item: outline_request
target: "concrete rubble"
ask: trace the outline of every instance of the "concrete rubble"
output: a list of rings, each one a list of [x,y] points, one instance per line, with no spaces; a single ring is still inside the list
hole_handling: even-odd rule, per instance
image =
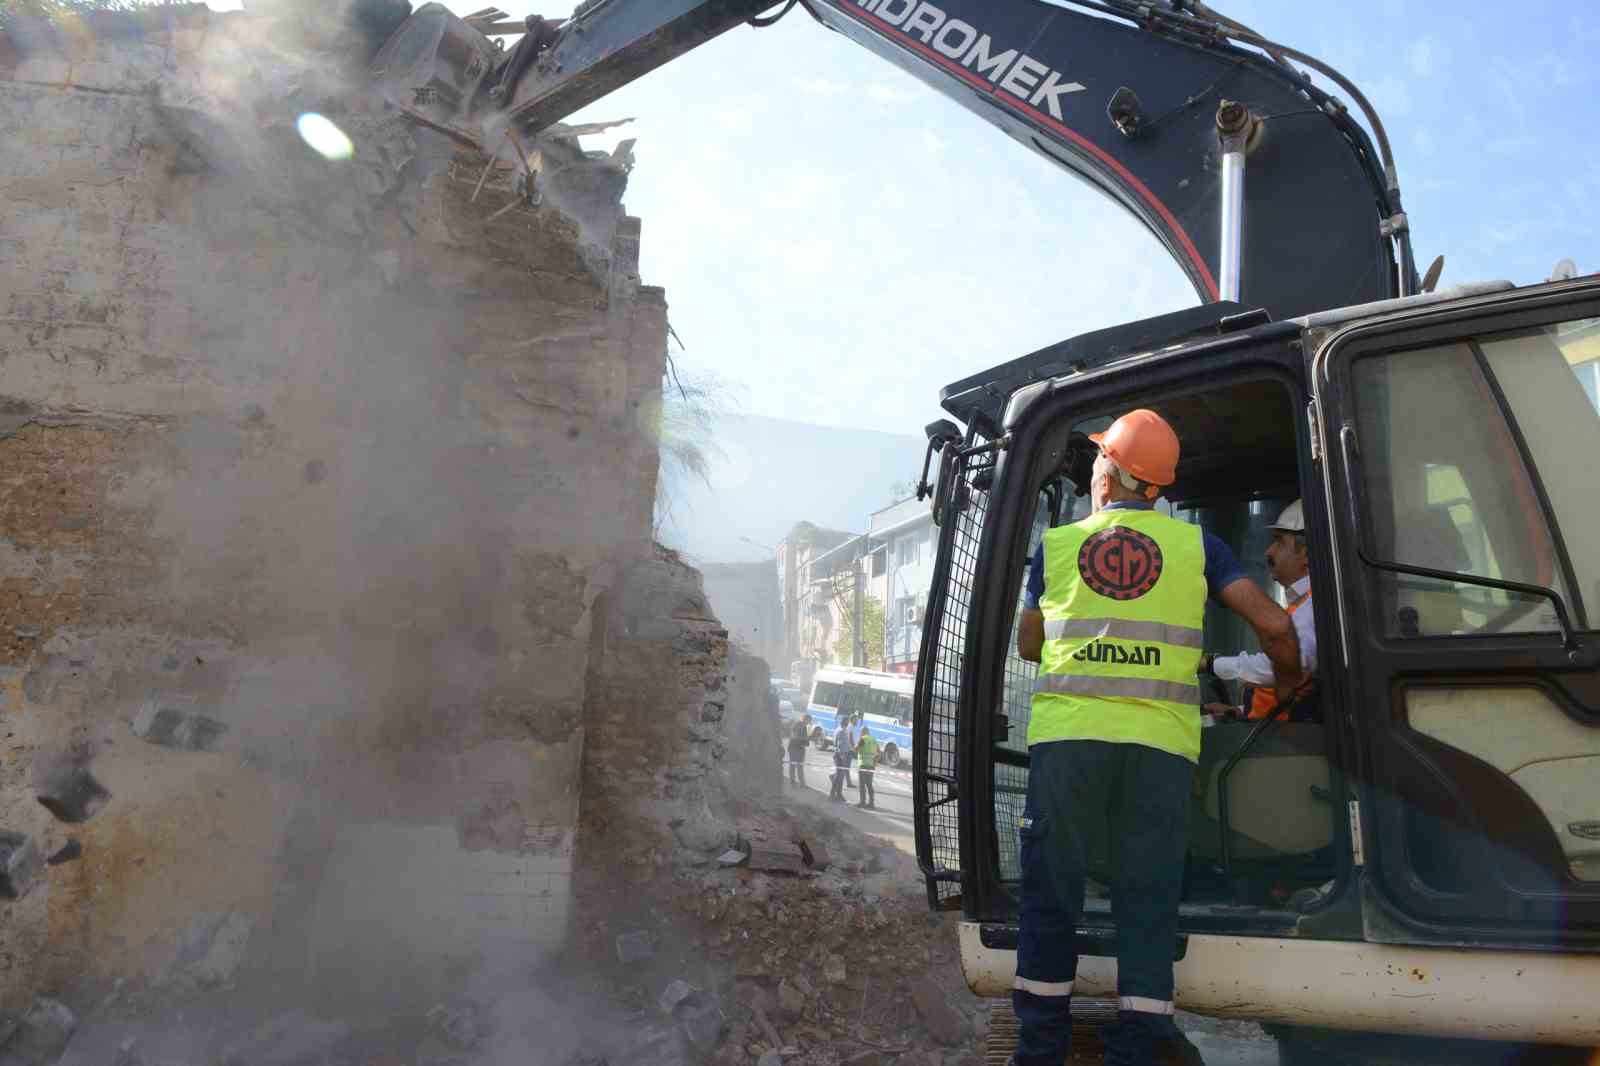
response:
[[[146,701],[131,724],[133,736],[150,743],[176,749],[194,751],[215,751],[227,729],[226,724],[196,712],[160,707],[153,701]]]
[[[24,834],[0,831],[0,899],[17,900],[27,895],[38,883],[43,873],[43,865],[38,847],[32,839]]]
[[[733,847],[685,848],[646,823],[605,827],[613,846],[580,868],[582,925],[574,951],[594,970],[587,990],[651,1037],[641,1045],[598,1043],[591,1050],[616,1065],[646,1062],[784,1063],[808,1066],[974,1063],[986,1022],[986,1006],[973,998],[961,981],[951,919],[928,912],[919,875],[909,855],[807,806],[789,810],[772,794],[735,787],[716,826]],[[657,1022],[667,1003],[689,1004],[698,1001],[718,1006],[724,1028],[697,1058],[692,1047],[666,1053]],[[753,855],[800,839],[832,857],[826,868],[768,873],[721,862],[725,849]],[[652,958],[623,965],[608,950],[619,924],[646,929],[657,941]],[[604,817],[604,811],[590,810],[585,819]]]
[[[86,822],[100,812],[111,799],[111,793],[97,781],[87,767],[75,765],[48,771],[42,774],[36,800],[60,822],[75,824]]]

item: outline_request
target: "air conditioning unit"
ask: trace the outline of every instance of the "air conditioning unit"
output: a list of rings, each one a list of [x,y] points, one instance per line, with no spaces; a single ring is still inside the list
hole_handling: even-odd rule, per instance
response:
[[[921,619],[921,609],[915,604],[909,605],[905,608],[905,624],[910,625],[914,625],[919,623]]]

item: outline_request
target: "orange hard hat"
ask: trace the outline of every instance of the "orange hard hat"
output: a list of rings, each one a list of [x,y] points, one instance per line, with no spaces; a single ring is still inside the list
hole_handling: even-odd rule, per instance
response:
[[[1120,468],[1141,481],[1153,486],[1166,486],[1174,483],[1180,450],[1179,438],[1171,427],[1159,414],[1147,409],[1136,409],[1121,416],[1103,433],[1089,435],[1089,439],[1098,445],[1103,453]]]

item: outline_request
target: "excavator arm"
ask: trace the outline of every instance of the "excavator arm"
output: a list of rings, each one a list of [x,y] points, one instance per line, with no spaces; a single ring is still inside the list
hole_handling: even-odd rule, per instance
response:
[[[419,9],[388,41],[373,63],[380,92],[398,109],[490,154],[504,153],[563,117],[731,28],[769,23],[795,6],[975,112],[1023,145],[1094,184],[1145,224],[1183,269],[1203,301],[1232,299],[1280,318],[1407,294],[1417,286],[1397,180],[1380,122],[1355,87],[1315,59],[1270,42],[1192,0],[794,0],[775,15],[760,17],[772,0],[589,0],[562,21],[530,17],[520,43],[503,53],[480,31],[434,2]],[[1381,152],[1340,101],[1312,84],[1295,60],[1328,75],[1366,111]],[[1002,215],[973,219],[971,249],[1003,248],[1009,223]]]

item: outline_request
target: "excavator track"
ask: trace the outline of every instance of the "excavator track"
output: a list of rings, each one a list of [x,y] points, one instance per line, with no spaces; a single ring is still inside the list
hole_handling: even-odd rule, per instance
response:
[[[1068,1066],[1080,1064],[1099,1064],[1103,1057],[1103,1044],[1100,1034],[1101,1027],[1116,1022],[1118,1015],[1116,1000],[1073,997],[1072,1006],[1073,1034]],[[1020,1025],[1008,998],[989,1000],[989,1020],[985,1052],[985,1066],[1007,1066],[1016,1048]]]

